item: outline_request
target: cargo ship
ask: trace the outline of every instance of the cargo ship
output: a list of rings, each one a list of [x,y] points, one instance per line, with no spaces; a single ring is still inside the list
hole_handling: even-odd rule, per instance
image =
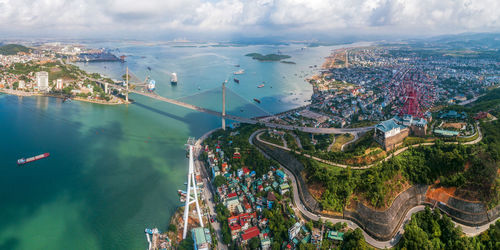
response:
[[[177,85],[177,81],[178,81],[177,75],[176,73],[172,73],[171,76],[171,84],[173,85]]]
[[[45,153],[33,157],[25,158],[18,159],[17,162],[18,165],[22,165],[31,162],[36,161],[40,159],[46,158],[47,157],[51,155],[49,153]]]
[[[234,82],[239,83],[240,82],[239,79],[234,78]]]
[[[262,102],[258,99],[256,98],[252,99],[256,102],[260,104]]]
[[[262,85],[258,85],[257,88],[261,88],[265,86],[264,84],[260,84]]]

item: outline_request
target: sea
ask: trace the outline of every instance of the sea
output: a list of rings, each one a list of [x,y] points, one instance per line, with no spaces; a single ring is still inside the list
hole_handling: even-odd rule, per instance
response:
[[[148,247],[143,229],[155,227],[165,231],[171,215],[181,206],[176,190],[183,189],[187,176],[186,142],[189,137],[197,138],[222,124],[217,117],[132,94],[133,105],[102,105],[76,101],[64,102],[60,99],[45,97],[22,97],[0,94],[0,249],[144,249]],[[313,88],[304,79],[318,73],[325,57],[334,49],[361,45],[355,44],[331,46],[308,47],[304,44],[280,45],[216,46],[209,44],[115,42],[86,42],[86,47],[111,49],[113,54],[126,56],[126,62],[92,62],[75,64],[87,71],[99,73],[114,79],[120,79],[128,67],[136,79],[143,81],[147,78],[156,80],[156,94],[220,111],[222,107],[222,82],[227,81],[227,109],[229,114],[251,117],[273,114],[309,104]],[[244,55],[255,52],[263,54],[278,53],[291,56],[288,60],[297,64],[258,61]],[[51,157],[17,167],[17,158],[36,156],[49,151]],[[170,76],[174,71],[178,76],[178,86],[171,86]],[[241,68],[245,74],[234,75]],[[254,98],[260,99],[261,103],[255,103]],[[240,83],[233,82],[236,76]]]

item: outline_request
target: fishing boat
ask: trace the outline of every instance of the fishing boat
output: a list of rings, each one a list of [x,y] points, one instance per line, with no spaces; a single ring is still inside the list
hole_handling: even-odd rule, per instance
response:
[[[258,85],[257,88],[261,88],[265,86],[264,84],[260,84],[262,85]]]
[[[239,83],[240,82],[239,79],[234,78],[234,80],[233,78],[234,82]]]
[[[256,98],[252,99],[256,102],[260,104],[262,102],[258,99]]]

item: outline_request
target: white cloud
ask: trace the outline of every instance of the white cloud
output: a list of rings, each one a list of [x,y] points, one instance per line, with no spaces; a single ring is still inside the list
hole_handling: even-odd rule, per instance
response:
[[[500,16],[498,12],[500,1],[494,0],[354,0],[347,1],[335,0],[0,0],[0,32],[15,34],[21,32],[25,34],[31,32],[54,34],[83,33],[87,35],[109,33],[113,34],[122,33],[130,34],[139,33],[206,33],[210,32],[244,34],[248,36],[257,35],[289,35],[304,32],[321,34],[337,32],[354,33],[369,32],[412,34],[431,34],[470,31],[500,31]]]

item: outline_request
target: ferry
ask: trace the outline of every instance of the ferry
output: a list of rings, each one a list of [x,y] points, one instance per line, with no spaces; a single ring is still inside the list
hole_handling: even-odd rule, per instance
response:
[[[155,89],[156,84],[155,80],[151,79],[147,85],[147,88],[149,92],[153,92]]]
[[[51,154],[47,153],[45,153],[33,157],[25,158],[18,159],[17,162],[18,165],[22,165],[31,162],[48,157]]]
[[[233,73],[235,75],[240,75],[245,73],[246,72],[242,69]]]
[[[265,86],[264,84],[260,84],[262,85],[258,85],[257,88],[261,88]]]
[[[177,85],[177,81],[178,81],[177,75],[176,73],[172,73],[171,76],[171,84],[173,85]]]
[[[239,79],[234,78],[234,82],[239,83],[240,82]]]
[[[260,104],[262,102],[258,99],[256,98],[252,99],[256,102]]]

